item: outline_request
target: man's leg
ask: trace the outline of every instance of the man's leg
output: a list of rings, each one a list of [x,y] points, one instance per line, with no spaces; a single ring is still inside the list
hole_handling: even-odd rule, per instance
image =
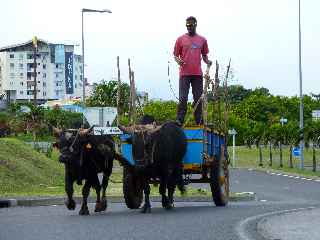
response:
[[[188,96],[190,85],[190,78],[187,76],[181,76],[179,80],[179,102],[177,112],[177,121],[179,121],[182,125],[187,111],[187,106]]]
[[[200,98],[203,92],[203,80],[202,76],[193,76],[191,80],[192,91],[194,102],[193,101],[193,106],[195,106]],[[195,111],[194,117],[195,117],[196,124],[202,124],[202,100],[200,100],[198,104],[197,108]]]

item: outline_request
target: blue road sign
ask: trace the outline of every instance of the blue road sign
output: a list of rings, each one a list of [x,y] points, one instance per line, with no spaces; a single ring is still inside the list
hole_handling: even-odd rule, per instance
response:
[[[300,157],[301,151],[300,153],[300,148],[298,147],[294,147],[296,148],[293,148],[292,152],[295,157]]]

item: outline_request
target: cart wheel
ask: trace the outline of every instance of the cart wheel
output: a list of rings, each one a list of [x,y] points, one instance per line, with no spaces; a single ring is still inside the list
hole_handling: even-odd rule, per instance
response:
[[[133,174],[128,168],[124,167],[123,176],[123,190],[126,206],[131,209],[138,209],[140,206],[142,202],[143,198],[143,190],[140,183],[137,180]]]
[[[210,176],[210,184],[213,200],[216,206],[225,206],[228,204],[229,196],[229,176],[228,163],[226,158],[225,157],[224,150],[222,146],[221,153],[221,159],[215,159],[211,167]]]

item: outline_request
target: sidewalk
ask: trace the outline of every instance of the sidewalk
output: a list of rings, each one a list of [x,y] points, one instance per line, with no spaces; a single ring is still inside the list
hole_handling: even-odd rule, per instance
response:
[[[320,208],[311,208],[302,210],[290,211],[286,213],[265,218],[259,222],[257,226],[259,233],[268,239],[295,240],[320,240],[320,229],[319,225],[320,219]]]

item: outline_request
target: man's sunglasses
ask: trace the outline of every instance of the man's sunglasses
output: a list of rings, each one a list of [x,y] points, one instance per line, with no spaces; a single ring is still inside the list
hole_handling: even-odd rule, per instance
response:
[[[196,23],[188,23],[187,22],[186,27],[191,27],[196,26]]]

